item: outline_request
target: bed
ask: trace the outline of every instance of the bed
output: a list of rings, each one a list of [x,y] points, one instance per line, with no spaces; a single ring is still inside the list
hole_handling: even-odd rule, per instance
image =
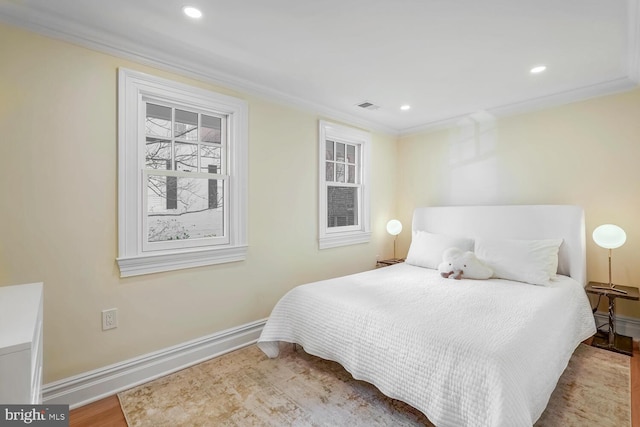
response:
[[[310,354],[338,362],[356,378],[372,383],[387,396],[401,400],[420,410],[437,426],[532,426],[544,410],[561,374],[578,344],[595,333],[594,319],[584,289],[586,274],[584,213],[580,207],[564,205],[425,207],[414,210],[411,245],[406,263],[299,286],[291,290],[276,304],[258,340],[258,346],[269,358],[277,358],[282,343],[298,343]],[[494,269],[494,278],[486,280],[454,280],[442,278],[433,263],[446,245],[453,244],[472,247],[481,260]],[[541,270],[553,270],[538,277]]]

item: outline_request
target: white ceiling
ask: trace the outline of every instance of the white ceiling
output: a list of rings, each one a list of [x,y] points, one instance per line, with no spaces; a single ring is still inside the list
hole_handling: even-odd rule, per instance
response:
[[[395,133],[407,133],[451,122],[454,118],[482,110],[498,115],[550,106],[635,87],[640,79],[640,0],[320,0],[240,0],[0,0],[0,21],[230,87],[315,111],[326,116]],[[194,22],[180,12],[186,3],[199,7],[205,16]],[[381,107],[377,110],[365,110],[355,105],[366,100]],[[547,71],[536,76],[528,71],[537,64],[547,65]],[[400,111],[401,104],[411,104],[410,111]]]

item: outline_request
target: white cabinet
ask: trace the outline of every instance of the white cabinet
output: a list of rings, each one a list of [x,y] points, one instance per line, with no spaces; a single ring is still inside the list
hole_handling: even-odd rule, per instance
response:
[[[0,404],[42,404],[42,335],[43,287],[42,283],[0,287]]]

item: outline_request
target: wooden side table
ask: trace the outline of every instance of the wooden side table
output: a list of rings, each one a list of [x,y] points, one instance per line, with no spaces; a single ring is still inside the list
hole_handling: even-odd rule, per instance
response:
[[[382,260],[378,260],[376,264],[376,268],[389,266],[401,263],[405,261],[402,257],[401,259],[394,258],[392,259]]]
[[[638,288],[616,285],[616,287],[628,293],[616,292],[615,290],[603,289],[608,287],[608,284],[596,282],[589,282],[585,289],[587,293],[606,296],[609,301],[608,323],[609,327],[608,333],[598,331],[593,339],[592,345],[601,348],[632,356],[633,356],[633,342],[631,337],[621,335],[616,333],[615,322],[615,300],[618,298],[640,301],[640,293]]]

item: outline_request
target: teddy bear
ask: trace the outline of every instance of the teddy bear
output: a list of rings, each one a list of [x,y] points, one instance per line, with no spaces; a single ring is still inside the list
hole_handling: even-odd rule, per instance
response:
[[[470,251],[464,252],[459,248],[453,247],[444,251],[443,256],[443,261],[439,264],[438,269],[442,277],[459,280],[463,278],[474,279],[487,279],[491,278],[493,274],[493,270],[484,264],[478,259],[474,253]]]

